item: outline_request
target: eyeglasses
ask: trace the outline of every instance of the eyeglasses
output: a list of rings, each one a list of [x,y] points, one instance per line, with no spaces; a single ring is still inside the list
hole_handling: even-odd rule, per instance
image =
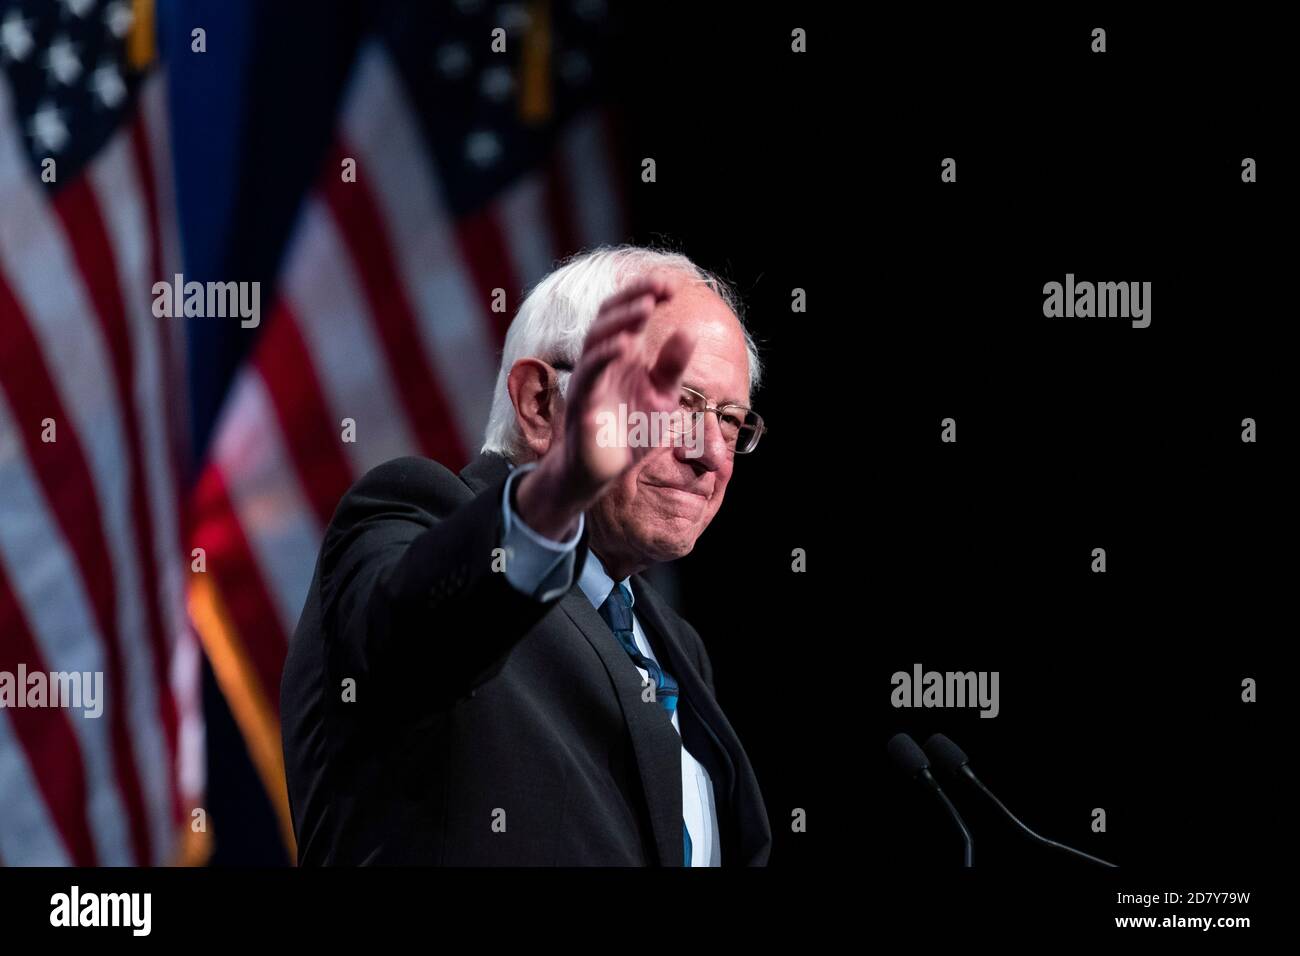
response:
[[[722,436],[729,452],[737,454],[747,454],[753,452],[767,428],[761,416],[748,407],[732,403],[715,406],[709,404],[706,396],[698,391],[681,385],[680,414],[671,417],[666,427],[670,436],[686,438],[695,436],[706,414],[713,413],[717,415]],[[573,365],[565,361],[549,363],[557,372],[573,372]],[[558,389],[558,380],[554,387]]]
[[[766,428],[761,416],[745,406],[734,404],[715,406],[710,405],[705,395],[689,387],[681,386],[680,416],[673,416],[668,427],[670,434],[693,438],[707,414],[711,412],[717,415],[721,432],[728,450],[738,454],[748,454],[755,449]]]

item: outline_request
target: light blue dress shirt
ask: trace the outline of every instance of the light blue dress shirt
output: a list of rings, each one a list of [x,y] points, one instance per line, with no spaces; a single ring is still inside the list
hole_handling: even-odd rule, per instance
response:
[[[537,466],[535,462],[513,468],[505,484],[502,503],[504,524],[503,547],[506,553],[505,576],[517,590],[543,601],[550,600],[566,592],[572,586],[577,543],[583,532],[585,517],[580,515],[577,531],[568,542],[558,542],[540,535],[526,525],[510,506],[512,484],[523,474]],[[717,816],[713,785],[707,770],[691,755],[683,743],[681,751],[683,818],[692,842],[692,866],[720,866],[720,843],[717,831]],[[599,609],[616,585],[594,553],[589,550],[578,585],[595,609]],[[642,655],[658,663],[640,623],[633,609],[633,637]],[[673,726],[681,735],[678,713],[675,709],[671,716]],[[649,680],[648,671],[637,666],[644,682]],[[631,593],[629,578],[622,581]]]

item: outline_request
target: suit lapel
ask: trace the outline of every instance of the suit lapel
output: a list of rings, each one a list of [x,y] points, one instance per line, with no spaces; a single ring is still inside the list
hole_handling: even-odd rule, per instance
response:
[[[647,631],[654,630],[667,657],[669,670],[679,685],[679,720],[688,749],[711,773],[719,806],[719,829],[722,836],[723,866],[764,863],[770,851],[770,824],[751,766],[736,734],[695,666],[693,656],[687,652],[676,629],[668,626],[667,617],[658,595],[637,576],[632,576],[635,598],[634,610]]]
[[[612,682],[630,734],[646,800],[660,865],[681,867],[684,861],[681,779],[681,741],[666,712],[657,704],[643,701],[640,675],[631,659],[582,591],[575,585],[560,602],[560,607],[581,632],[599,656]]]
[[[684,740],[691,751],[709,770],[720,796],[729,803],[735,783],[735,766],[732,754],[718,737],[709,702],[716,704],[674,629],[668,626],[666,617],[656,595],[635,576],[632,581],[636,598],[634,610],[653,643],[657,643],[656,654],[666,658],[666,667],[679,686],[679,714]],[[703,749],[714,752],[715,761],[707,761],[701,754],[693,734],[688,733],[683,708],[689,708],[700,727],[691,727],[706,735],[707,741]]]

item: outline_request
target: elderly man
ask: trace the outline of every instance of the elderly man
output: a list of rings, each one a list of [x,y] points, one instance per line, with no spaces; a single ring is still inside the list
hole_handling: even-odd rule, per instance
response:
[[[715,696],[711,662],[699,634],[664,603],[639,572],[688,553],[721,506],[737,455],[752,451],[765,427],[747,405],[760,372],[757,355],[727,286],[680,255],[627,246],[585,253],[547,276],[527,297],[509,330],[483,452],[458,476],[429,459],[402,458],[373,469],[344,496],[327,531],[307,602],[289,650],[280,694],[288,788],[301,864],[416,863],[439,865],[764,865],[770,853],[770,826],[752,766]],[[663,422],[662,430],[622,429],[638,418]]]

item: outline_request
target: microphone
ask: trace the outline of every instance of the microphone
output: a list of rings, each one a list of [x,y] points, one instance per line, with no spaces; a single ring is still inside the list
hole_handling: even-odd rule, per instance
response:
[[[954,775],[968,779],[998,807],[1001,812],[1034,841],[1105,867],[1119,868],[1114,864],[1042,836],[1031,829],[1012,813],[973,772],[969,765],[969,758],[957,745],[944,735],[935,733],[926,742],[924,751],[936,766]]]
[[[962,836],[964,845],[963,867],[973,867],[973,838],[968,828],[956,808],[929,771],[929,761],[920,747],[910,736],[900,732],[888,741],[887,748],[889,754],[897,766],[910,777],[917,780],[934,793],[956,824]]]

